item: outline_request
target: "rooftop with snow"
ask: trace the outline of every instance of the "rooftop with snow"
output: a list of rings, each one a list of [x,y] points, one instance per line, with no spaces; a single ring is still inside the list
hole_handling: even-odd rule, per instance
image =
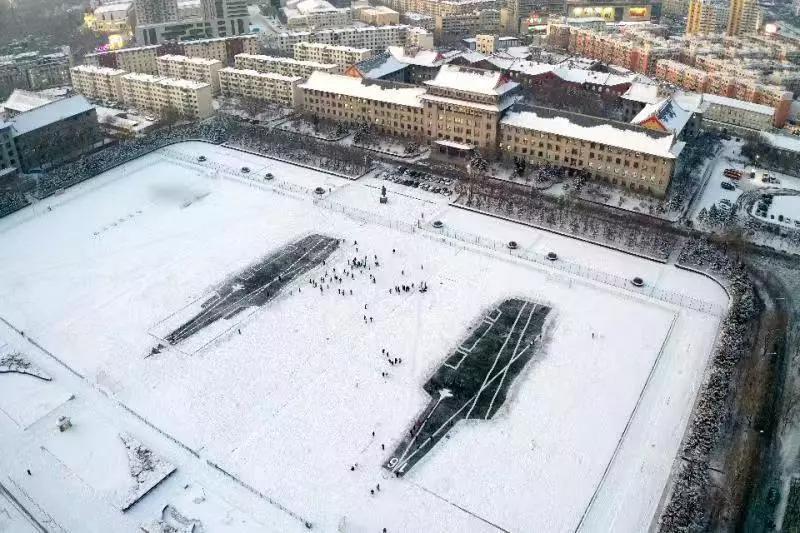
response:
[[[93,110],[94,106],[88,102],[88,100],[82,96],[78,95],[71,97],[53,101],[24,112],[14,117],[11,121],[15,135],[22,135],[47,126],[56,122]]]
[[[301,89],[327,92],[412,107],[423,107],[420,98],[425,92],[424,88],[414,86],[393,84],[348,76],[314,71],[306,82],[300,85]]]
[[[434,88],[447,89],[491,96],[502,96],[515,89],[519,84],[509,80],[499,72],[449,65],[443,65],[434,79],[424,82],[428,86]]]
[[[663,133],[620,122],[613,122],[595,117],[548,108],[529,106],[521,106],[512,110],[501,120],[501,124],[530,130],[558,135],[644,153],[663,158],[674,159],[677,155],[674,150],[675,136],[671,133]]]

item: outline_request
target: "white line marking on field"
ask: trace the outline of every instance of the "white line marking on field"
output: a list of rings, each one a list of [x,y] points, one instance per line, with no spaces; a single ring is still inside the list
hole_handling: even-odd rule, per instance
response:
[[[521,343],[530,324],[530,322],[536,309],[536,304],[533,304],[527,320],[519,336],[510,360],[514,358],[518,353],[520,344]],[[502,386],[509,369],[511,365],[506,365],[505,369],[502,372],[502,376],[500,382],[496,388],[493,396],[485,416],[485,420],[488,419],[491,412],[491,409]]]
[[[447,420],[435,431],[431,435],[429,438],[435,438],[437,434],[441,432],[470,402],[493,383],[501,374],[501,370],[491,378],[483,389],[482,389],[474,396],[468,400]],[[422,449],[420,446],[401,463],[399,460],[394,470],[401,468],[402,465],[407,465],[410,460]],[[531,345],[528,345],[515,357],[507,363],[504,369],[507,368],[515,362],[530,349]]]
[[[487,373],[476,397],[465,418],[469,418],[476,405],[480,395],[486,385],[486,383],[495,367],[500,356],[511,338],[511,334],[515,329],[521,315],[524,311],[527,302],[523,302],[523,304],[517,315],[508,335],[496,355],[491,367]]]
[[[404,451],[401,455],[397,464],[401,464],[412,445],[423,429],[425,425],[441,402],[445,399],[454,396],[448,388],[439,389],[439,398],[426,417],[420,425],[419,429],[409,442]],[[428,440],[430,440],[429,436]]]

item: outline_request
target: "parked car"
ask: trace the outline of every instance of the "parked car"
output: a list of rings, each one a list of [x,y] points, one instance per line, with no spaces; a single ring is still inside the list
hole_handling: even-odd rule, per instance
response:
[[[723,181],[722,183],[721,181],[721,186],[723,189],[732,191],[735,190],[735,186],[732,183]]]

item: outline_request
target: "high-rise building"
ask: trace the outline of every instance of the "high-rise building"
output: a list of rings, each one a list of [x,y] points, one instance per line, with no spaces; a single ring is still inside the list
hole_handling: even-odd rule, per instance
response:
[[[178,4],[177,0],[135,0],[135,12],[138,25],[146,25],[170,22],[174,22],[178,20]]]
[[[139,44],[150,45],[170,40],[182,41],[186,40],[241,35],[249,33],[249,14],[247,8],[247,0],[200,0],[199,5],[194,4],[188,5],[177,0],[135,0],[137,20],[136,40]]]
[[[686,29],[686,35],[722,33],[728,22],[730,11],[729,6],[719,0],[691,0],[689,4],[689,8]]]
[[[727,23],[727,35],[739,35],[759,32],[758,31],[763,21],[762,13],[756,0],[730,0],[729,17]]]

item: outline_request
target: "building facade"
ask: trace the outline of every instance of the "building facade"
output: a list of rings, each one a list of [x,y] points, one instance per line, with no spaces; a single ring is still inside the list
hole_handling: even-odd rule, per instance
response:
[[[534,164],[548,164],[586,172],[591,178],[661,197],[665,196],[683,143],[676,143],[673,133],[662,133],[623,123],[617,123],[583,115],[545,108],[531,107],[511,111],[500,123],[500,146],[503,156],[508,159],[518,158]]]
[[[350,8],[336,8],[331,3],[324,0],[304,0],[297,2],[287,3],[287,7],[281,8],[285,23],[288,28],[295,30],[307,28],[321,29],[348,26],[352,24],[352,14]]]
[[[450,65],[443,65],[434,79],[426,82],[428,92],[421,97],[424,107],[426,129],[425,134],[435,148],[433,154],[464,158],[476,150],[489,157],[497,156],[499,121],[504,112],[516,102],[519,83],[511,81],[501,73]]]
[[[216,60],[220,61],[226,65],[232,64],[235,56],[242,53],[249,54],[256,54],[260,52],[261,48],[257,36],[253,35],[238,36],[204,39],[179,43],[176,47],[172,46],[169,48],[176,48],[174,52],[169,52],[192,57],[196,57]]]
[[[292,53],[294,45],[301,42],[313,42],[379,50],[384,50],[390,46],[405,45],[409,27],[405,25],[398,25],[394,26],[382,26],[354,27],[314,31],[288,32],[264,36],[264,42],[267,49],[277,50],[283,53]]]
[[[84,59],[86,64],[96,66],[154,75],[158,74],[157,58],[161,52],[161,47],[157,46],[147,46],[143,47],[126,48],[118,50],[105,52],[87,54]]]
[[[165,41],[234,36],[249,33],[249,16],[246,0],[200,0],[200,6],[188,6],[177,0],[135,0],[136,24],[136,40],[141,45],[155,45]]]
[[[373,57],[374,53],[371,49],[316,43],[308,43],[304,42],[295,44],[293,48],[293,53],[294,59],[299,61],[338,65],[341,71],[358,62]]]
[[[92,14],[90,27],[95,31],[106,34],[121,33],[127,33],[132,31],[134,27],[134,10],[132,2],[119,2],[102,5],[96,8]]]
[[[760,131],[771,131],[775,120],[776,112],[775,108],[711,94],[704,94],[701,106],[703,111],[703,120],[705,125],[710,121],[716,123],[718,127],[723,129],[727,127],[730,129],[741,128]]]
[[[720,0],[690,0],[688,10],[686,30],[686,35],[705,34],[714,34],[723,32],[727,28],[730,15],[730,6]]]
[[[400,16],[398,12],[385,6],[376,6],[358,10],[358,19],[363,22],[374,26],[393,25],[399,24],[400,20]]]
[[[727,35],[740,35],[757,33],[761,26],[763,21],[763,14],[756,0],[730,0],[729,17],[727,24]]]
[[[300,106],[298,85],[304,80],[298,76],[286,76],[272,72],[266,73],[243,69],[236,69],[227,67],[219,71],[221,94],[226,97],[249,98],[277,103],[289,107],[296,107]]]
[[[126,105],[142,111],[164,116],[172,112],[182,117],[193,119],[203,119],[213,115],[211,87],[209,84],[187,80],[180,80],[138,73],[131,73],[121,77],[123,99]]]
[[[220,89],[219,76],[219,72],[224,66],[220,60],[195,57],[191,58],[186,56],[168,54],[158,57],[157,62],[159,76],[171,78],[192,80],[209,84],[211,87],[213,95],[219,94]]]
[[[37,52],[28,52],[9,56],[0,56],[0,97],[5,97],[15,89],[38,90],[65,85],[69,84],[70,59],[66,53],[41,54]]]
[[[272,72],[288,76],[299,76],[305,78],[309,77],[313,71],[318,71],[336,73],[340,71],[341,67],[334,63],[319,63],[312,61],[302,61],[290,58],[261,55],[240,54],[235,57],[235,65],[237,69],[241,69],[254,70],[258,72]]]
[[[73,90],[89,99],[96,101],[112,103],[121,101],[122,89],[122,83],[121,79],[127,72],[123,70],[104,67],[98,67],[90,65],[84,65],[71,68]]]
[[[437,41],[442,40],[458,40],[467,35],[474,35],[477,33],[494,33],[499,32],[500,26],[500,11],[495,9],[485,9],[469,13],[442,15],[435,16],[435,25],[434,34]]]
[[[367,124],[379,134],[415,138],[421,140],[425,137],[425,128],[422,103],[419,97],[426,92],[424,88],[391,82],[377,81],[319,72],[314,72],[308,80],[299,86],[302,94],[302,113],[324,119],[356,125]]]

